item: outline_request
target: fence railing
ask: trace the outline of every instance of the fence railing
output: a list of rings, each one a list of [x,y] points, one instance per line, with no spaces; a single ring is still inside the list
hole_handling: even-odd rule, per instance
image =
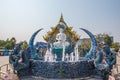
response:
[[[2,75],[6,74],[7,72],[10,68],[10,64],[5,64],[1,66],[0,67],[0,78],[2,78]]]

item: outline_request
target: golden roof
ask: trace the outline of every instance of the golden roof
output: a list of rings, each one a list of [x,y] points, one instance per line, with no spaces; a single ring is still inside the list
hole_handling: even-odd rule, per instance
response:
[[[63,17],[62,13],[59,21],[59,23],[61,22],[65,24],[66,26],[65,30],[64,31],[65,35],[66,33],[67,38],[74,42],[75,42],[80,39],[80,37],[74,30],[73,32],[71,25],[70,27],[68,26],[67,25],[64,20]],[[47,32],[48,33],[44,36],[43,37],[46,42],[51,42],[51,40],[56,40],[56,36],[59,32],[59,27],[64,25],[59,25],[61,24],[57,25],[59,24],[56,25],[57,26],[51,27],[51,31]]]
[[[59,21],[60,22],[64,22],[63,16],[62,13]]]

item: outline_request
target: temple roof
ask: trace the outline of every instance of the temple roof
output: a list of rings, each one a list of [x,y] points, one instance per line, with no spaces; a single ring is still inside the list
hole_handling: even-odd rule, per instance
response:
[[[59,21],[60,22],[64,22],[64,19],[62,13]]]
[[[59,28],[63,28],[65,30],[67,28],[67,24],[65,23],[62,13],[59,21],[59,22],[56,26]]]
[[[80,37],[76,32],[72,30],[72,27],[67,25],[64,20],[62,13],[61,16],[59,20],[59,23],[55,26],[51,27],[51,30],[48,32],[47,33],[44,37],[43,35],[44,40],[48,42],[51,42],[51,40],[55,41],[56,37],[56,34],[60,33],[59,32],[59,28],[63,28],[64,30],[65,35],[66,33],[67,38],[71,40],[71,41],[75,41],[75,42],[80,39]]]

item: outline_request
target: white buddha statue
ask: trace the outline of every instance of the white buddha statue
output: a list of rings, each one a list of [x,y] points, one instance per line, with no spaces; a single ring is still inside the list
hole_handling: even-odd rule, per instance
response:
[[[56,38],[57,42],[54,42],[54,47],[57,48],[63,48],[63,46],[68,46],[69,44],[70,43],[66,42],[66,34],[63,33],[63,29],[61,28],[60,27],[59,32],[56,36]]]
[[[66,34],[63,33],[63,29],[61,28],[59,28],[59,32],[56,36],[56,38],[57,42],[54,42],[54,47],[57,49],[62,48],[63,49],[62,54],[62,61],[66,60],[65,59],[65,50],[66,46],[70,45],[69,44],[66,40]]]

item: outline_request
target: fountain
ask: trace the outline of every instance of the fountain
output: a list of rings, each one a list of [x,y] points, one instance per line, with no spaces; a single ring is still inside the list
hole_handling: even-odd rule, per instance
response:
[[[47,49],[46,54],[45,54],[45,61],[48,61],[48,62],[53,62],[53,61],[71,61],[71,62],[79,61],[78,44],[76,43],[76,46],[74,47],[74,54],[75,54],[75,56],[73,55],[73,51],[72,53],[71,56],[69,56],[69,54],[68,53],[65,53],[66,47],[68,47],[70,45],[69,42],[66,41],[66,34],[63,33],[64,30],[63,28],[59,28],[59,33],[57,34],[56,39],[58,41],[53,43],[55,49],[58,50],[58,49],[61,49],[62,50],[61,56],[63,57],[61,59],[57,59],[58,57],[55,58],[55,56],[54,57],[51,48],[52,48],[52,45],[50,46],[50,49]],[[56,60],[53,60],[56,59]],[[69,57],[71,57],[69,58]],[[71,58],[71,60],[70,59]]]
[[[72,27],[67,26],[67,25],[64,21],[62,14],[59,22],[56,26],[51,28],[52,31],[47,32],[47,34],[43,37],[46,42],[47,46],[48,47],[44,47],[40,48],[40,52],[42,52],[43,49],[44,55],[40,57],[36,51],[36,47],[33,45],[36,35],[43,29],[40,29],[34,33],[30,39],[28,48],[25,49],[22,53],[22,54],[20,53],[21,47],[21,45],[25,42],[22,42],[15,47],[13,54],[10,55],[10,62],[13,66],[14,70],[14,72],[17,72],[17,74],[21,80],[24,76],[33,76],[38,77],[38,79],[61,79],[65,79],[84,78],[93,75],[97,75],[102,77],[106,74],[105,73],[110,71],[111,70],[111,66],[114,65],[115,61],[114,55],[113,57],[111,57],[112,59],[107,58],[107,59],[111,65],[108,64],[106,60],[106,64],[102,64],[102,61],[105,60],[103,54],[102,50],[98,50],[97,42],[95,38],[92,33],[85,29],[81,28],[81,29],[89,35],[91,40],[91,48],[89,52],[87,53],[86,54],[84,58],[81,58],[79,54],[78,48],[81,42],[80,39],[79,35],[74,31],[73,32]],[[106,56],[108,57],[110,52],[110,50],[108,54],[107,52],[108,48],[105,47],[104,49],[104,53],[107,53]],[[97,57],[95,56],[96,52],[96,50],[98,54]],[[22,57],[22,61],[18,61],[21,59]],[[98,73],[100,74],[95,74]],[[42,46],[44,46],[43,44]],[[20,55],[22,56],[19,56]]]

